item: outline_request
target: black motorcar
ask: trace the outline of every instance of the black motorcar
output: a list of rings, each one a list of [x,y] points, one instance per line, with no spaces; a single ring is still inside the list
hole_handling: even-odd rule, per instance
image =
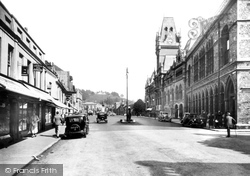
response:
[[[203,119],[203,117],[196,114],[186,114],[184,118],[183,118],[181,122],[182,124],[182,126],[193,127],[199,127],[201,128],[206,126],[205,119]]]
[[[160,112],[158,119],[158,121],[165,122],[171,122],[172,118],[167,114],[169,113],[162,111],[164,112]]]
[[[65,134],[66,137],[70,137],[70,136],[79,134],[83,136],[83,137],[87,137],[87,135],[89,132],[89,123],[88,116],[84,114],[80,115],[75,115],[67,116],[65,119],[66,123]]]
[[[97,123],[101,122],[102,121],[106,122],[104,123],[108,123],[107,115],[108,116],[106,112],[98,112],[97,114],[97,118],[96,119]]]

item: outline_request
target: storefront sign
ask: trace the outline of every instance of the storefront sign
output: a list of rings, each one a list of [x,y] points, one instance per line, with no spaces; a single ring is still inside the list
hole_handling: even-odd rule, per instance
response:
[[[43,66],[38,64],[33,64],[33,71],[42,72],[43,70]]]

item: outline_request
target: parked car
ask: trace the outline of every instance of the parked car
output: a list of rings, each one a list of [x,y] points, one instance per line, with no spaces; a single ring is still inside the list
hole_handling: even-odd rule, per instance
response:
[[[79,115],[75,115],[67,116],[65,119],[66,123],[65,134],[66,137],[71,137],[73,135],[79,135],[79,134],[83,136],[83,137],[87,137],[87,135],[89,132],[89,120],[87,115],[83,114]]]
[[[182,121],[181,120],[182,126],[193,127],[199,127],[201,128],[206,126],[205,119],[203,119],[203,117],[199,115],[195,114],[191,114],[193,113],[189,114],[185,114],[185,115]]]
[[[167,112],[161,111],[158,117],[158,121],[165,122],[171,122],[172,118],[169,116]]]
[[[91,110],[89,110],[88,113],[88,115],[91,115],[89,116],[93,115],[93,111]]]

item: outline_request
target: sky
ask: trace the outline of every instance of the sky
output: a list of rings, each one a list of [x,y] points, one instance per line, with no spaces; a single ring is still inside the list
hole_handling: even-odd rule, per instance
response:
[[[21,25],[28,28],[28,33],[38,45],[45,53],[45,60],[52,62],[65,71],[69,71],[73,79],[73,83],[77,89],[91,90],[95,92],[99,91],[116,92],[126,98],[128,85],[128,100],[136,101],[140,99],[144,100],[145,94],[145,86],[147,78],[151,76],[156,67],[155,42],[156,33],[160,30],[162,23],[164,17],[174,17],[176,29],[181,35],[181,47],[183,49],[188,39],[188,32],[190,28],[188,25],[188,21],[193,18],[202,17],[206,19],[215,15],[224,0],[118,0],[17,0],[0,0]],[[128,68],[128,84],[126,82],[126,68]]]

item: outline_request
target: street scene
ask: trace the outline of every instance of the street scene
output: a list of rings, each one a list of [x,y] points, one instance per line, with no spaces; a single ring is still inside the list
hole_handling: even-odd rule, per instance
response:
[[[99,0],[87,1],[77,0],[70,2],[63,0],[54,0],[49,2],[44,0],[0,0],[0,176],[38,175],[45,176],[138,176],[250,176],[250,31],[250,0],[192,0],[188,1],[152,0],[145,1],[141,0]]]
[[[63,175],[84,175],[88,176],[109,175],[116,176],[135,175],[148,176],[152,175],[156,176],[187,175],[223,175],[227,176],[250,175],[249,167],[250,159],[249,157],[250,131],[244,131],[239,132],[232,131],[232,138],[226,138],[226,130],[222,130],[218,131],[205,129],[182,127],[179,121],[173,119],[173,122],[159,122],[157,119],[145,117],[133,117],[135,123],[120,123],[121,116],[114,116],[108,117],[108,123],[103,122],[97,123],[96,116],[90,116],[90,131],[86,138],[81,137],[63,138],[56,143],[44,152],[38,155],[39,160],[33,160],[26,166],[22,169],[30,169],[46,164],[63,164]],[[44,138],[48,139],[53,138],[52,136],[40,134],[38,138]],[[65,131],[63,125],[60,132]]]

